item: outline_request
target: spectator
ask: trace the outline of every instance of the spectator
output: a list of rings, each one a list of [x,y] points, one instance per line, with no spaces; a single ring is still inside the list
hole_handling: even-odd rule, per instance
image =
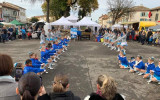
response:
[[[134,41],[135,33],[134,27],[131,32],[132,37],[132,41],[133,39]]]
[[[149,45],[149,39],[151,35],[153,35],[152,31],[150,29],[147,34],[147,36],[146,40]]]
[[[41,33],[42,32],[40,28],[38,28],[37,31],[37,35],[38,39],[40,39]]]
[[[141,42],[143,46],[146,39],[146,35],[144,31],[143,32],[141,36]]]
[[[129,29],[128,28],[126,32],[127,34],[127,40],[129,40],[129,38],[130,34],[131,34]]]
[[[113,78],[105,75],[101,75],[98,77],[97,84],[97,93],[93,93],[89,96],[88,96],[83,100],[124,100],[122,96],[118,93],[117,92],[117,87],[115,82]]]
[[[153,41],[153,37],[152,34],[149,38],[148,43],[149,44],[151,45]]]
[[[53,89],[53,93],[50,94],[51,100],[80,100],[80,98],[76,96],[74,96],[74,94],[70,91],[68,91],[69,87],[69,81],[67,77],[68,76],[62,75],[56,75],[54,78]]]
[[[24,26],[21,30],[22,34],[22,39],[25,39],[26,37],[26,32]]]
[[[77,31],[78,39],[79,40],[81,40],[81,36],[82,32],[79,30]]]
[[[12,40],[15,40],[16,39],[16,35],[17,31],[15,27],[13,27]]]
[[[153,44],[156,45],[156,41],[158,38],[158,36],[159,32],[155,32],[157,33],[153,34]]]
[[[20,95],[21,96],[21,100],[50,100],[50,97],[47,95],[45,90],[43,86],[41,86],[42,84],[41,85],[41,80],[39,76],[32,72],[29,73],[24,75],[20,78],[20,79],[18,83],[18,88],[16,89],[16,93]],[[38,96],[38,95],[40,95],[39,99]]]
[[[7,36],[7,31],[5,25],[2,30],[2,40],[4,44],[5,42],[7,39],[6,40]]]
[[[12,72],[13,68],[13,62],[11,57],[7,55],[3,54],[0,54],[0,100],[20,100],[20,97],[16,94],[16,90],[17,84],[15,81],[15,79],[10,76]]]
[[[18,39],[22,39],[22,32],[19,26],[18,28]]]
[[[2,31],[0,27],[0,42],[2,42]]]

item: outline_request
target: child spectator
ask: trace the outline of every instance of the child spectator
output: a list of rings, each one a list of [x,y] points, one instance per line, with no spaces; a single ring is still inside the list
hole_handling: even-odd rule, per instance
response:
[[[151,45],[153,40],[153,37],[152,35],[149,37],[148,44]]]
[[[21,96],[21,100],[50,100],[50,97],[47,95],[45,90],[43,86],[41,86],[41,80],[39,76],[32,72],[29,73],[24,75],[20,78],[20,79],[18,83],[18,88],[16,89],[16,93],[20,95]],[[38,99],[38,95],[40,96]]]
[[[154,69],[149,72],[151,73],[150,80],[147,82],[153,82],[151,81],[155,82],[159,82],[157,83],[160,84],[160,59],[158,65],[155,69]]]
[[[150,71],[153,70],[154,70],[155,66],[154,61],[154,57],[150,57],[148,60],[148,61],[149,62],[144,65],[148,68],[147,69],[145,72],[145,76],[144,74],[143,78],[149,78],[150,74]]]
[[[32,34],[30,30],[27,34],[28,38],[28,40],[32,39]]]
[[[115,82],[113,78],[105,75],[100,75],[97,80],[97,93],[93,93],[89,96],[88,96],[83,100],[124,100],[122,96],[118,93],[117,92],[117,87]]]
[[[124,50],[121,50],[118,56],[119,62],[120,60],[120,66],[119,64],[120,68],[124,69],[122,68],[128,68],[128,61],[126,55],[125,57],[126,54]]]
[[[13,69],[13,62],[11,57],[5,54],[0,54],[0,99],[3,100],[20,100],[20,97],[16,94],[15,89],[16,91],[17,83],[15,81],[15,79],[10,76]]]
[[[157,32],[153,34],[153,41],[154,47],[156,45],[156,41],[158,38],[158,36],[159,32]]]
[[[44,69],[36,68],[32,67],[32,61],[29,59],[27,59],[25,63],[26,65],[24,68],[24,74],[28,73],[29,72],[33,72],[39,74],[41,74],[39,73],[46,71]]]
[[[57,75],[54,77],[53,88],[53,93],[50,93],[51,100],[80,100],[80,98],[76,96],[74,96],[74,94],[70,91],[69,90],[69,85],[70,87],[69,82],[69,78],[68,80],[67,76],[63,75]]]

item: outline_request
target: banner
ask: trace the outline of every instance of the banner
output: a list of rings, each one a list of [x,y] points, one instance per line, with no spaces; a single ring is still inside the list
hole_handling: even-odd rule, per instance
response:
[[[71,38],[76,38],[77,36],[77,30],[78,32],[77,28],[71,28],[71,32],[70,30],[71,34]]]

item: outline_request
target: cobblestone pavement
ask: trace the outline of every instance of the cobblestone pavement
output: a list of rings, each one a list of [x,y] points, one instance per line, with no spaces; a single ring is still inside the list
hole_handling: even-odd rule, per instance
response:
[[[144,79],[136,74],[132,74],[127,71],[129,70],[119,69],[119,68],[117,64],[117,58],[118,52],[114,51],[112,51],[108,48],[106,46],[102,46],[102,43],[99,43],[91,41],[80,41],[82,42],[76,41],[77,42],[72,41],[70,45],[67,52],[66,52],[61,55],[61,59],[56,64],[54,67],[56,69],[52,70],[47,70],[50,72],[47,74],[43,74],[43,84],[45,85],[47,92],[53,91],[52,90],[52,84],[54,75],[60,73],[67,74],[70,80],[70,88],[75,94],[76,95],[80,96],[82,99],[87,95],[96,90],[96,80],[99,74],[107,74],[111,76],[116,80],[118,88],[118,92],[126,96],[126,100],[160,100],[160,86],[156,83],[154,83],[148,84],[146,79]],[[24,62],[28,57],[28,51],[32,51],[39,54],[40,56],[40,52],[38,51],[39,45],[39,41],[37,40],[33,40],[29,41],[27,40],[23,41],[18,40],[4,44],[0,44],[0,53],[6,53],[12,56],[14,62]],[[160,59],[160,48],[158,47],[154,47],[145,45],[143,46],[135,42],[130,42],[128,47],[127,48],[127,57],[130,58],[131,56],[142,55],[144,59],[145,63],[146,62],[148,57],[153,56],[156,58],[156,66],[157,64],[158,59]]]

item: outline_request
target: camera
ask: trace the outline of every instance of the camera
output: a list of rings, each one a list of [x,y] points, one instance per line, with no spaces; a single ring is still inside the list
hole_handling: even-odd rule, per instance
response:
[[[23,69],[21,68],[16,68],[15,71],[15,81],[19,81],[19,80],[23,74]]]

